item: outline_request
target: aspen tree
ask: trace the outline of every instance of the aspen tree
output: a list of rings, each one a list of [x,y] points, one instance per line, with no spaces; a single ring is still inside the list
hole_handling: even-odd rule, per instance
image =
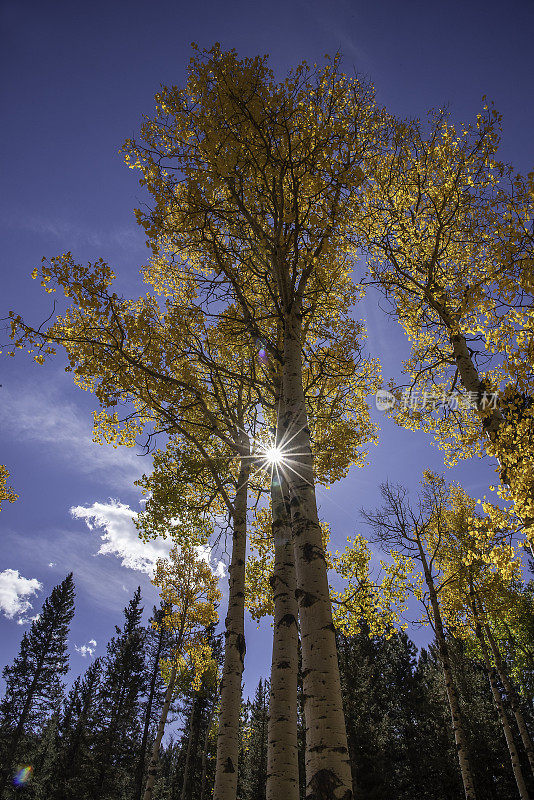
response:
[[[497,643],[490,627],[486,621],[484,629],[488,639],[500,680],[503,685],[509,699],[520,733],[521,737],[529,762],[532,775],[534,775],[534,744],[527,725],[521,706],[520,700],[516,688],[512,682],[505,666]]]
[[[511,599],[510,587],[521,580],[521,564],[515,555],[511,540],[514,533],[513,516],[487,502],[483,502],[484,516],[476,514],[477,503],[458,486],[450,485],[448,502],[443,514],[444,525],[439,530],[440,544],[436,559],[443,576],[442,609],[449,624],[460,635],[465,636],[467,631],[475,634],[506,741],[517,786],[521,797],[528,798],[528,793],[510,723],[496,679],[497,671],[491,659],[486,636],[491,635],[486,616],[485,606],[498,610],[498,614],[506,616],[506,608]],[[512,706],[524,746],[531,762],[533,752],[532,741],[519,705],[512,700]],[[511,689],[511,684],[503,674],[507,685]]]
[[[325,563],[317,515],[310,436],[302,383],[302,355],[310,323],[321,310],[327,321],[322,327],[328,339],[336,336],[339,307],[328,306],[335,285],[346,284],[345,304],[355,300],[347,279],[352,260],[343,250],[343,235],[349,216],[349,202],[362,180],[362,163],[376,147],[376,132],[381,122],[369,89],[341,74],[337,60],[322,69],[300,65],[286,80],[276,84],[264,58],[239,59],[233,51],[224,54],[217,45],[208,52],[194,51],[186,88],[168,87],[158,93],[156,115],[144,123],[139,140],[128,140],[124,148],[129,165],[142,171],[142,183],[152,195],[153,209],[138,213],[154,251],[153,267],[163,283],[184,284],[191,275],[201,288],[196,301],[206,314],[217,313],[216,301],[231,298],[239,306],[243,336],[263,341],[267,352],[283,364],[284,425],[299,455],[300,475],[290,476],[292,525],[296,544],[297,590],[302,641],[308,736],[307,792],[309,796],[350,797],[351,784]],[[283,323],[282,348],[276,346],[276,321]]]
[[[442,586],[441,576],[436,567],[436,559],[441,541],[440,533],[444,524],[444,509],[448,498],[444,480],[426,471],[424,478],[422,492],[418,507],[414,509],[409,503],[406,489],[385,483],[380,486],[385,503],[382,508],[374,512],[363,512],[364,517],[372,527],[374,539],[384,545],[394,548],[399,555],[411,558],[421,564],[426,592],[425,594],[422,581],[415,579],[414,594],[423,603],[427,620],[435,632],[443,672],[460,769],[466,800],[476,800],[476,795],[467,739],[462,718],[457,687],[455,683],[440,602]],[[438,532],[435,538],[428,536],[431,529]]]
[[[262,341],[268,354],[282,365],[285,418],[283,423],[299,455],[299,473],[291,473],[291,513],[297,545],[297,590],[302,631],[308,740],[308,793],[344,797],[351,785],[327,581],[316,507],[311,443],[303,385],[302,360],[318,341],[334,342],[351,306],[359,297],[349,279],[353,256],[342,248],[355,194],[361,182],[363,162],[374,155],[382,122],[369,88],[340,74],[338,59],[322,69],[301,65],[282,83],[276,84],[263,58],[239,60],[233,52],[224,54],[217,45],[208,53],[196,53],[191,62],[189,82],[183,93],[174,86],[159,93],[157,119],[145,121],[139,142],[128,141],[124,147],[128,162],[143,173],[142,182],[153,196],[156,207],[139,221],[145,226],[154,256],[144,275],[153,286],[174,299],[175,330],[184,329],[184,320],[194,326],[216,318],[230,328],[236,347]],[[84,312],[90,319],[81,339],[91,374],[95,348],[92,321],[97,314],[107,319],[105,355],[111,365],[104,381],[96,381],[105,395],[117,376],[117,352],[122,376],[131,382],[130,370],[148,356],[142,381],[150,383],[162,372],[161,349],[174,364],[185,337],[149,335],[147,325],[161,313],[149,297],[126,306],[126,325],[117,330],[114,298],[107,293],[108,267],[100,262]],[[87,270],[73,266],[67,255],[42,271],[45,286],[54,278],[64,285],[66,268],[75,294],[88,278]],[[176,376],[165,383],[170,393],[202,406],[202,396],[189,391],[188,381]],[[14,317],[14,335],[37,345],[37,361],[46,357],[50,339],[39,349],[37,336]],[[80,346],[78,319],[69,316],[65,323],[73,344]],[[122,441],[131,441],[140,430],[134,418],[123,430]],[[135,353],[122,347],[124,327],[138,342]],[[233,798],[236,788],[229,783],[222,794],[216,787],[216,799]],[[168,415],[168,391],[157,414]],[[144,394],[143,407],[152,409],[153,391],[149,402]],[[188,330],[188,345],[199,339]],[[277,341],[278,323],[282,324],[282,342]]]
[[[459,457],[467,457],[482,448],[499,460],[502,480],[507,485],[531,542],[534,517],[534,473],[532,467],[534,428],[532,401],[534,370],[532,292],[534,241],[531,225],[534,212],[533,172],[526,179],[498,160],[501,117],[487,102],[473,124],[455,126],[447,112],[432,113],[426,125],[419,120],[392,126],[384,156],[371,164],[363,203],[354,217],[355,245],[367,247],[371,280],[389,299],[400,324],[412,342],[412,355],[404,366],[411,392],[418,396],[413,408],[395,408],[396,419],[407,427],[431,430],[452,464]]]
[[[527,789],[512,731],[501,693],[497,684],[495,668],[491,662],[485,637],[477,610],[476,600],[473,595],[472,600],[472,606],[475,629],[475,634],[478,640],[483,657],[483,661],[488,677],[491,690],[505,736],[514,775],[521,800],[529,800],[530,796]]]
[[[222,697],[219,732],[217,780],[231,796],[237,789],[238,726],[245,647],[244,634],[244,587],[248,482],[252,465],[251,447],[256,417],[257,390],[262,378],[257,374],[255,345],[233,340],[233,327],[224,319],[218,327],[208,327],[186,300],[196,292],[191,283],[159,301],[150,294],[135,301],[121,298],[110,289],[115,276],[107,264],[101,261],[82,268],[69,253],[42,264],[39,277],[47,292],[61,288],[71,304],[63,316],[59,316],[48,329],[35,329],[14,316],[13,330],[17,345],[26,344],[39,364],[54,354],[59,344],[65,348],[76,384],[95,393],[103,410],[95,414],[95,440],[132,446],[145,430],[149,445],[155,434],[171,434],[187,450],[198,455],[189,459],[189,466],[200,460],[210,488],[201,510],[221,510],[221,502],[232,523],[232,553],[229,571],[229,604],[226,618],[227,634],[221,687]],[[186,489],[180,508],[181,518],[191,512],[193,525],[182,525],[182,534],[194,534],[197,511],[184,501],[192,492]],[[121,419],[114,408],[123,403],[131,409]]]
[[[159,751],[168,713],[172,700],[179,672],[186,667],[186,659],[193,665],[197,684],[208,665],[212,652],[204,643],[206,629],[217,621],[216,607],[220,597],[216,578],[207,562],[201,559],[191,546],[173,547],[167,559],[158,559],[152,583],[160,589],[161,602],[165,612],[160,624],[172,633],[174,640],[170,659],[162,660],[168,685],[152,751],[144,796],[144,800],[149,800],[152,796],[159,758]]]

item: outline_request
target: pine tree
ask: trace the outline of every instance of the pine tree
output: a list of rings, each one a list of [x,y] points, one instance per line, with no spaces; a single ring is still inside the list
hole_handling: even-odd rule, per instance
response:
[[[63,582],[54,588],[44,604],[39,616],[32,624],[29,632],[24,633],[18,655],[11,666],[5,667],[3,674],[6,685],[6,693],[0,708],[0,727],[3,748],[1,782],[2,787],[10,780],[16,758],[22,753],[25,740],[41,731],[49,713],[59,708],[63,695],[62,677],[68,672],[67,638],[70,624],[74,614],[74,584],[71,572]]]
[[[245,759],[243,767],[243,782],[244,796],[249,800],[265,800],[267,775],[267,746],[268,724],[269,683],[260,679],[255,694],[253,701],[248,703],[248,722],[246,732]]]
[[[65,704],[63,718],[60,725],[60,733],[62,745],[60,765],[56,793],[50,796],[59,800],[84,800],[89,797],[90,787],[96,782],[98,775],[98,766],[93,758],[92,749],[94,742],[97,707],[96,707],[102,669],[101,659],[96,659],[88,668],[83,677],[77,677],[68,694]]]
[[[140,586],[124,611],[123,628],[116,626],[116,634],[109,642],[104,662],[103,675],[97,702],[97,729],[94,748],[94,756],[98,769],[98,776],[92,787],[91,797],[99,800],[120,797],[123,792],[132,792],[141,736],[139,717],[141,694],[144,686],[145,672],[144,651],[145,633],[141,624],[142,606]]]
[[[135,799],[141,800],[144,787],[150,728],[157,724],[166,689],[161,673],[160,664],[161,659],[168,658],[171,644],[171,635],[168,629],[161,624],[163,619],[164,607],[154,608],[152,617],[146,630],[145,647],[146,666],[145,689],[145,698],[142,704],[142,736],[136,775]]]

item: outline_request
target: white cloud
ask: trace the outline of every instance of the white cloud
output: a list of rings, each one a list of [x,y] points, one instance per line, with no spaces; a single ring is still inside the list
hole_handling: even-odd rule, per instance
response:
[[[218,578],[224,578],[227,573],[225,564],[222,560],[218,560],[216,564],[213,564],[213,555],[212,548],[208,545],[199,545],[196,549],[199,558],[205,561],[211,566],[214,574]]]
[[[49,562],[48,565],[49,568],[54,568],[52,567],[56,566],[56,563],[55,562]]]
[[[145,543],[139,538],[137,529],[133,521],[136,514],[129,506],[116,500],[111,500],[107,503],[94,502],[90,507],[78,506],[70,509],[72,516],[78,519],[84,519],[89,529],[102,529],[101,537],[102,543],[98,551],[101,555],[114,555],[120,559],[123,566],[151,574],[158,558],[167,556],[171,546],[171,542],[166,540],[155,540]]]
[[[28,617],[21,617],[17,620],[17,624],[20,625],[24,625],[29,624],[39,619],[40,615],[41,614],[36,614],[36,615]]]
[[[102,544],[97,552],[102,555],[114,555],[120,559],[122,566],[151,574],[158,558],[167,557],[173,543],[169,540],[156,539],[144,543],[139,537],[133,519],[138,515],[128,505],[112,499],[107,503],[94,502],[91,506],[77,506],[70,509],[71,515],[77,519],[84,519],[90,531],[96,528],[104,530],[101,536]],[[205,544],[196,548],[199,557],[211,566],[215,575],[219,578],[226,577],[226,565],[220,560],[214,563],[211,546]]]
[[[90,639],[87,644],[84,644],[80,646],[74,645],[74,649],[84,658],[88,656],[92,658],[94,655],[97,644],[96,640]]]
[[[132,488],[132,484],[148,467],[147,460],[137,457],[133,449],[124,447],[115,448],[111,445],[99,445],[92,441],[92,418],[91,413],[72,404],[62,401],[57,388],[40,384],[39,388],[23,386],[16,389],[2,388],[2,403],[0,407],[0,420],[6,433],[18,441],[52,445],[54,455],[79,472],[103,478],[107,484],[119,488]]]
[[[15,616],[23,614],[33,607],[27,598],[34,595],[43,588],[41,583],[36,579],[28,579],[19,574],[18,570],[7,569],[0,573],[0,609],[8,619],[13,619]]]

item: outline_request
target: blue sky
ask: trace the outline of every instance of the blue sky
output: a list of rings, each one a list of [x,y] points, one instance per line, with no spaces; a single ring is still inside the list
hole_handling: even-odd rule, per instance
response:
[[[207,48],[216,40],[246,56],[269,52],[273,68],[280,75],[301,60],[318,61],[340,49],[347,69],[363,73],[376,85],[378,101],[400,116],[424,116],[429,108],[449,106],[456,120],[473,119],[487,94],[505,118],[501,157],[523,172],[533,169],[534,2],[452,1],[446,3],[385,0],[361,0],[242,2],[94,2],[87,4],[50,0],[46,3],[4,0],[2,12],[2,192],[0,202],[2,293],[1,318],[12,308],[32,321],[42,321],[50,311],[49,299],[29,277],[41,258],[70,250],[79,263],[102,257],[116,270],[120,291],[131,295],[139,291],[138,271],[148,253],[132,212],[144,199],[135,174],[124,166],[118,151],[125,138],[137,132],[143,114],[150,114],[159,84],[183,84],[192,40]],[[143,556],[132,534],[131,516],[139,507],[139,495],[131,484],[149,465],[149,459],[131,452],[91,444],[92,398],[74,386],[60,358],[40,369],[23,355],[12,360],[0,355],[0,414],[1,462],[7,464],[20,500],[0,513],[0,573],[7,570],[0,619],[0,666],[16,654],[23,627],[16,623],[36,613],[52,586],[73,569],[77,588],[77,611],[71,632],[72,670],[76,675],[87,666],[90,655],[75,650],[86,644],[99,656],[135,587],[141,583],[147,611],[157,599],[146,574],[147,563],[165,549],[160,543]],[[376,504],[378,483],[387,478],[416,486],[424,467],[442,468],[440,454],[423,434],[408,433],[381,417],[380,446],[371,448],[369,468],[351,471],[345,482],[319,493],[322,514],[331,526],[333,543],[339,546],[359,527],[358,508]],[[381,313],[372,295],[356,313],[368,320],[370,353],[381,358],[385,377],[396,373],[406,347],[401,329]],[[268,674],[270,655],[269,624],[247,624],[246,691],[251,692],[260,675]],[[474,494],[484,494],[494,475],[491,463],[477,459],[448,472]],[[414,639],[424,643],[426,633],[414,630]]]

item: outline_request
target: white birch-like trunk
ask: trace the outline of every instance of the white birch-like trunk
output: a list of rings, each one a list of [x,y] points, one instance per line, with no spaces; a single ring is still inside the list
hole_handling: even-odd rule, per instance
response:
[[[159,751],[171,702],[176,680],[176,668],[173,667],[171,673],[165,696],[164,702],[159,721],[155,740],[153,745],[145,789],[144,800],[151,800],[159,761]]]
[[[297,587],[302,653],[303,687],[305,702],[306,746],[306,800],[352,800],[352,782],[342,702],[339,671],[326,564],[316,503],[311,445],[302,380],[302,363],[301,320],[295,312],[287,315],[285,320],[284,341],[283,401],[285,408],[282,421],[290,457],[294,463],[295,470],[287,469],[290,492],[291,519],[295,550]]]
[[[237,788],[239,745],[239,724],[242,692],[241,687],[245,653],[244,620],[246,542],[247,524],[247,484],[250,467],[242,461],[239,473],[237,489],[234,502],[232,555],[229,570],[229,595],[227,615],[225,621],[225,645],[222,678],[220,688],[220,707],[214,792],[212,800],[236,800]]]
[[[484,627],[486,631],[491,649],[493,654],[496,667],[501,681],[509,698],[510,702],[520,733],[521,737],[529,762],[532,773],[534,776],[534,745],[523,714],[521,708],[519,697],[516,689],[509,677],[496,642],[494,638],[489,625],[485,623]]]
[[[446,639],[435,586],[422,545],[418,538],[417,544],[431,603],[434,620],[434,625],[449,706],[462,781],[466,800],[476,800],[476,795],[468,751],[467,740],[463,726],[457,690],[450,662],[449,650]]]
[[[491,663],[481,624],[477,616],[475,616],[475,631],[481,647],[484,663],[493,697],[504,733],[510,757],[512,767],[521,800],[530,800],[530,796],[527,789],[521,767],[510,724],[496,680],[495,669]]]
[[[272,528],[274,543],[274,567],[271,579],[274,603],[274,619],[268,730],[266,800],[299,800],[299,781],[297,727],[298,625],[297,621],[298,611],[295,595],[296,586],[295,565],[289,511],[289,498],[285,481],[274,468],[271,483]]]

